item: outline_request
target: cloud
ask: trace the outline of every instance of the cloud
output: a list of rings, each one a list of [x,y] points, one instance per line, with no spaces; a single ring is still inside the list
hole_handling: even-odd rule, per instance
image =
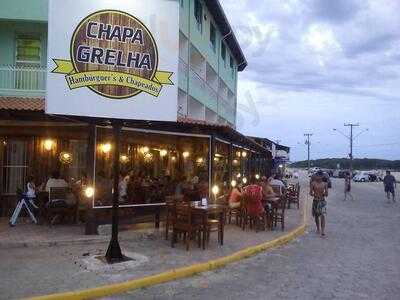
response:
[[[239,130],[252,135],[256,134],[281,140],[293,148],[293,159],[304,159],[304,152],[295,149],[303,147],[303,132],[311,130],[316,132],[316,136],[320,135],[320,141],[313,154],[317,157],[332,156],[347,153],[347,145],[341,138],[332,133],[333,126],[338,127],[349,121],[358,121],[365,127],[373,127],[365,137],[373,137],[375,144],[395,142],[393,137],[400,129],[400,7],[400,0],[368,0],[364,1],[348,0],[294,0],[282,1],[278,0],[258,1],[242,0],[220,0],[223,6],[249,62],[247,69],[239,75],[238,88],[238,96],[240,119]],[[390,150],[377,147],[366,147],[360,155],[387,158],[400,158],[400,149],[392,147]],[[248,99],[252,99],[254,106],[249,106]],[[387,119],[391,120],[389,127]]]

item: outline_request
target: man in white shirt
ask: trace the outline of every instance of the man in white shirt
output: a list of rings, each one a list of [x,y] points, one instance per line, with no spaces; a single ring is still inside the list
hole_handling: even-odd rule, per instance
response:
[[[45,191],[49,192],[50,190],[50,188],[66,188],[68,187],[68,183],[63,179],[60,178],[60,174],[58,171],[54,171],[54,173],[53,171],[50,179],[48,179],[48,180],[45,187]]]

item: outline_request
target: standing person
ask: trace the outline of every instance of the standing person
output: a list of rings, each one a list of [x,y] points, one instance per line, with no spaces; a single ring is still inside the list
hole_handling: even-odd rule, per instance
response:
[[[318,234],[321,233],[321,237],[325,237],[326,209],[326,198],[328,195],[328,188],[327,183],[323,181],[322,176],[318,176],[310,183],[310,195],[313,197],[312,214],[315,219]]]
[[[119,192],[118,199],[119,203],[123,203],[127,201],[127,190],[128,186],[129,178],[126,173],[122,171],[120,174],[119,181],[119,186],[118,184]]]
[[[388,201],[390,201],[390,194],[392,194],[392,201],[395,202],[395,197],[396,181],[395,177],[392,175],[391,175],[390,171],[386,171],[386,175],[383,180],[384,186],[384,188]]]
[[[352,199],[350,200],[354,200],[354,198],[351,192],[351,179],[350,174],[346,174],[345,178],[344,195],[344,200],[342,201],[346,201],[348,196]]]

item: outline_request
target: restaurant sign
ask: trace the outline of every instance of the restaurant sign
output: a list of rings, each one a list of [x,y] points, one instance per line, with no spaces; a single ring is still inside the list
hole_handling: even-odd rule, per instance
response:
[[[128,119],[176,121],[177,111],[177,80],[178,59],[179,9],[177,1],[157,0],[143,2],[125,1],[110,1],[102,0],[78,2],[71,0],[61,1],[49,0],[49,65],[46,105],[46,113],[55,114]]]

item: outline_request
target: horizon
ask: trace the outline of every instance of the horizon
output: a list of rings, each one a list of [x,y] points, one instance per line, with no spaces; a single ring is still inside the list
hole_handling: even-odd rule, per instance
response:
[[[261,1],[255,6],[248,0],[221,0],[222,5],[248,61],[248,67],[238,75],[238,130],[248,135],[265,137],[290,147],[292,160],[302,160],[308,156],[303,134],[309,132],[314,134],[311,139],[311,158],[315,159],[326,156],[347,156],[349,152],[348,140],[332,128],[337,128],[348,136],[348,128],[343,127],[344,123],[352,122],[361,124],[355,131],[355,135],[368,128],[369,132],[359,135],[354,146],[354,156],[395,160],[400,158],[400,104],[400,58],[399,54],[400,36],[400,1],[374,1],[348,0],[328,1],[316,0],[303,2],[299,1],[272,2]]]

